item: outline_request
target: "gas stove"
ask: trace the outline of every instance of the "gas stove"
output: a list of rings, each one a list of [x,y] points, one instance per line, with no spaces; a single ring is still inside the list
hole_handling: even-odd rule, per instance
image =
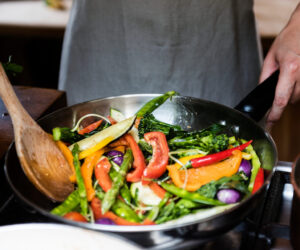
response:
[[[198,239],[174,238],[155,239],[158,243],[156,247],[150,249],[201,249],[208,250],[212,249],[233,250],[250,250],[254,249],[273,250],[278,249],[285,250],[292,249],[289,239],[289,229],[290,217],[293,195],[293,188],[290,182],[290,175],[292,164],[288,162],[279,162],[267,192],[266,197],[263,203],[239,225],[230,231],[226,233],[204,242]],[[0,226],[13,224],[38,222],[45,223],[54,221],[40,214],[27,205],[22,202],[19,198],[15,196],[5,179],[3,168],[0,169]]]

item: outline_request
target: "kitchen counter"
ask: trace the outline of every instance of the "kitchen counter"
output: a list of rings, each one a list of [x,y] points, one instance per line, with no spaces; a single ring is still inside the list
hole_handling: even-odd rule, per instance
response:
[[[19,99],[24,107],[35,120],[46,114],[54,111],[55,110],[66,106],[66,97],[65,92],[52,89],[37,88],[20,86],[15,86],[14,89]],[[0,99],[0,159],[3,157],[10,144],[13,140],[13,129],[11,119],[2,101]]]
[[[46,6],[43,1],[35,0],[28,1],[6,1],[0,2],[0,31],[5,27],[36,28],[57,29],[64,29],[68,21],[70,8],[72,4],[72,0],[64,0],[65,10],[56,10]],[[292,12],[299,1],[297,0],[254,0],[254,11],[256,16],[259,33],[263,37],[273,37],[277,35],[287,22]]]
[[[69,15],[69,11],[71,7],[72,2],[70,0],[66,0],[63,2],[66,8],[62,10],[58,10],[49,7],[42,1],[33,0],[35,1],[6,1],[0,2],[0,27],[9,26],[13,27],[28,28],[45,28],[64,29],[68,21]]]
[[[296,7],[300,0],[254,0],[254,12],[256,17],[258,30],[261,37],[275,37],[284,27],[287,23],[292,13]]]

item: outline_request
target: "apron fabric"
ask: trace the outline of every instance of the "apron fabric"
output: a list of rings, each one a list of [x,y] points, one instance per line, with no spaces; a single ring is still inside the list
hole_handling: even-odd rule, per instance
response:
[[[150,0],[74,0],[69,22],[65,33],[61,63],[59,82],[59,89],[67,91],[68,105],[94,99],[125,94],[158,93],[174,90],[182,95],[195,97],[214,101],[229,106],[234,106],[249,92],[257,85],[260,69],[260,60],[257,43],[252,0]]]

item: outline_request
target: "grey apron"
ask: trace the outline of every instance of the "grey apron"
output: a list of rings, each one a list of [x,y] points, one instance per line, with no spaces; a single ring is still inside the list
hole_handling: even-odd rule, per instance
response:
[[[260,64],[253,11],[253,0],[74,0],[70,18],[66,31],[64,40],[59,83],[59,88],[67,91],[68,104],[73,104],[93,99],[124,94],[145,93],[162,93],[166,91],[174,90],[183,95],[196,97],[210,100],[230,106],[234,105],[257,84],[260,68]]]

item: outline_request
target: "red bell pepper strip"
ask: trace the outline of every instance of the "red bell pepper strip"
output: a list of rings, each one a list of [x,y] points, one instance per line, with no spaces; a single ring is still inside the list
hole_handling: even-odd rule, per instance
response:
[[[263,185],[264,181],[264,170],[263,168],[259,168],[259,169],[256,176],[252,192],[252,194],[254,193]]]
[[[168,163],[169,155],[168,156],[169,150],[169,149],[166,137],[164,133],[160,132],[149,132],[144,134],[144,137],[145,141],[151,145],[153,149],[153,154],[151,159],[148,165],[144,171],[143,174],[143,179],[153,179],[158,178],[166,171],[166,167]]]
[[[113,212],[109,211],[104,214],[101,213],[101,202],[98,198],[94,197],[91,203],[91,207],[94,215],[95,220],[97,220],[101,218],[107,218],[113,221],[115,224],[120,225],[134,226],[145,225],[153,225],[156,224],[152,221],[148,219],[145,219],[142,223],[132,222],[126,220],[114,214]]]
[[[98,120],[100,121],[97,121],[80,130],[79,132],[78,130],[78,134],[84,135],[83,134],[89,133],[94,130],[98,128],[101,124],[103,120]]]
[[[146,167],[146,165],[143,153],[134,139],[130,134],[126,134],[125,137],[125,138],[129,145],[132,151],[134,160],[133,165],[134,170],[131,172],[127,174],[126,179],[129,182],[136,182],[140,181],[144,171]]]
[[[112,181],[109,175],[109,170],[110,172],[111,165],[108,159],[107,158],[103,158],[96,164],[95,171],[95,176],[101,188],[106,192],[112,187]]]
[[[191,159],[186,165],[186,167],[190,167],[191,166],[195,168],[212,164],[218,162],[227,158],[232,155],[233,151],[238,150],[242,151],[252,143],[252,140],[249,141],[236,147],[229,149],[213,154],[212,154],[198,158]]]

